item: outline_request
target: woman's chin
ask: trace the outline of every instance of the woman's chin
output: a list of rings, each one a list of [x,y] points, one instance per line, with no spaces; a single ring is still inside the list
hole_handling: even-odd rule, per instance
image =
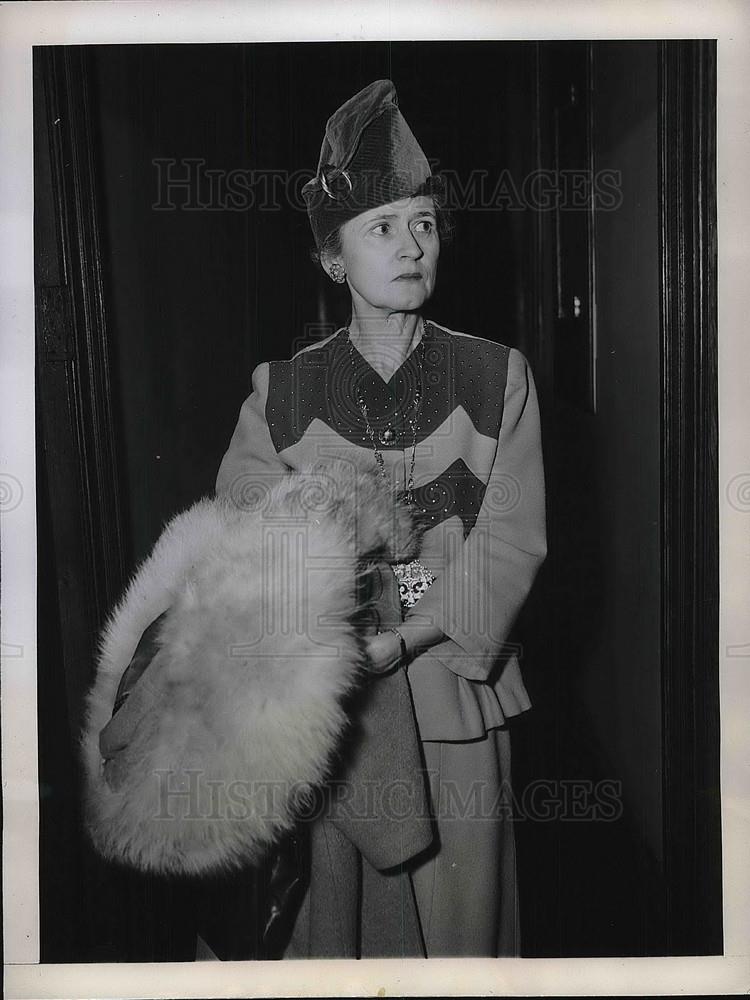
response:
[[[382,313],[405,312],[416,312],[428,301],[432,293],[432,288],[421,281],[407,284],[406,282],[394,282],[374,288],[365,290],[355,284],[352,288],[352,296],[353,306],[358,314],[362,309],[374,315]]]
[[[392,294],[388,296],[388,308],[397,311],[411,312],[419,310],[429,298],[429,294],[423,285],[417,288],[405,288],[396,294]]]

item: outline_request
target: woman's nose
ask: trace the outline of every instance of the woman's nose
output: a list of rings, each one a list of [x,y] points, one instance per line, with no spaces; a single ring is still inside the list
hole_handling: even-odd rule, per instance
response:
[[[414,233],[409,229],[403,233],[400,247],[399,248],[399,256],[413,259],[417,259],[421,257],[424,252]]]

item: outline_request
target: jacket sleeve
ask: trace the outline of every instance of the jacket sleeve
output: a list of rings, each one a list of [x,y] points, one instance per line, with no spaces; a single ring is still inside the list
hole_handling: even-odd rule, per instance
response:
[[[486,681],[546,555],[545,494],[538,401],[532,374],[525,356],[515,348],[510,350],[502,423],[493,465],[475,525],[451,560],[407,617],[436,624],[449,639],[428,650],[456,673],[471,680]]]
[[[252,376],[252,392],[241,407],[237,424],[219,469],[216,484],[216,494],[229,494],[236,503],[258,503],[290,468],[279,456],[273,443],[266,416],[269,386],[270,367],[268,362],[263,362],[254,369]]]

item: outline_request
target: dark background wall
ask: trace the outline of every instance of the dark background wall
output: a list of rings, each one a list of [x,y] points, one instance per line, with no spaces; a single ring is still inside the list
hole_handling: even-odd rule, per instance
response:
[[[90,94],[98,180],[105,298],[110,339],[127,570],[149,552],[166,518],[210,490],[258,361],[286,357],[304,340],[345,319],[345,304],[308,259],[312,241],[298,190],[316,167],[324,120],[342,101],[374,78],[394,79],[402,108],[428,156],[461,180],[471,203],[456,210],[456,238],[441,260],[437,294],[426,313],[445,325],[522,348],[532,362],[540,394],[549,501],[549,555],[516,630],[534,710],[513,722],[514,786],[518,799],[536,783],[547,782],[559,804],[573,787],[619,782],[621,810],[608,821],[578,820],[568,798],[557,817],[518,819],[524,951],[527,956],[659,954],[663,952],[659,612],[659,342],[656,112],[656,43],[595,43],[592,78],[593,152],[596,165],[621,170],[622,200],[616,211],[596,213],[594,232],[598,351],[598,412],[571,402],[555,308],[554,216],[491,197],[499,174],[507,168],[519,189],[532,170],[551,165],[555,107],[564,96],[552,70],[562,50],[550,44],[472,42],[90,47]],[[44,961],[189,957],[189,898],[182,888],[96,867],[82,848],[75,816],[75,758],[65,720],[55,713],[57,638],[50,623],[40,683],[43,740],[40,768],[49,797],[42,829]],[[184,176],[188,159],[203,160],[206,170],[261,172],[250,203],[234,208],[207,183],[172,192],[175,208],[169,211],[156,160],[173,160],[172,176]],[[58,572],[50,526],[40,536],[41,581]],[[41,585],[49,623],[55,622],[54,596]],[[61,856],[67,857],[69,877],[53,887]],[[80,917],[82,900],[88,913],[106,912],[106,920]],[[584,247],[573,246],[568,256],[583,260]],[[44,182],[38,178],[39,205],[44,203]]]

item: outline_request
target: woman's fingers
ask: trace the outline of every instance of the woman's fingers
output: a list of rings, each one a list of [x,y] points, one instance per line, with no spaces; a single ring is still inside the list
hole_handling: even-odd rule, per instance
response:
[[[369,638],[367,642],[368,665],[371,672],[378,673],[386,673],[398,665],[401,652],[400,642],[395,634],[391,631],[387,630]]]

